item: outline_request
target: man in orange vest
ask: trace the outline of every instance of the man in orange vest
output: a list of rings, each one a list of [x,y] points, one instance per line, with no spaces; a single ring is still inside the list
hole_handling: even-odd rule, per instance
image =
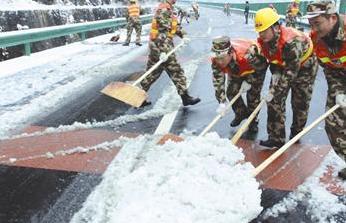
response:
[[[327,111],[337,103],[340,104],[342,108],[340,108],[331,115],[326,118],[325,123],[325,128],[331,144],[336,152],[342,159],[346,161],[346,16],[337,13],[334,1],[328,0],[320,0],[310,3],[307,7],[307,14],[305,17],[309,19],[312,31],[310,35],[314,44],[314,50],[318,58],[319,64],[323,67],[328,86],[328,90],[326,106]],[[339,172],[339,177],[345,180],[346,178],[346,167]]]
[[[173,37],[177,35],[182,38],[184,34],[179,25],[178,27],[178,22],[173,10],[173,6],[177,0],[167,0],[167,3],[160,3],[153,18],[150,34],[149,49],[149,53],[147,65],[147,70],[148,70],[161,59],[164,58],[164,62],[149,75],[140,83],[143,90],[148,91],[150,87],[160,76],[163,71],[165,71],[173,82],[176,88],[178,93],[181,97],[184,106],[193,105],[200,102],[200,98],[195,98],[189,95],[187,89],[186,78],[183,70],[178,62],[174,53],[169,56],[170,57],[164,56],[174,48]],[[142,107],[151,104],[148,100],[143,102]]]
[[[270,68],[272,75],[271,90],[273,98],[267,103],[268,109],[267,129],[268,135],[268,140],[259,142],[262,145],[268,147],[280,147],[285,144],[286,137],[285,130],[285,106],[288,93],[291,89],[291,102],[293,114],[293,121],[291,127],[290,139],[292,138],[301,131],[302,131],[306,123],[314,83],[316,76],[318,65],[317,60],[313,52],[313,45],[311,39],[302,32],[290,27],[280,26],[279,21],[280,17],[272,8],[265,8],[257,11],[255,17],[255,28],[259,35],[258,42],[262,52],[270,64]]]
[[[212,51],[214,55],[212,57],[213,84],[215,89],[215,96],[219,103],[219,106],[217,112],[223,115],[227,106],[225,104],[228,99],[231,100],[239,91],[243,82],[245,81],[251,85],[251,89],[247,91],[247,107],[241,97],[232,105],[232,108],[235,113],[235,117],[231,123],[232,127],[237,126],[252,113],[260,102],[261,91],[266,71],[268,66],[266,58],[261,54],[255,41],[242,39],[235,39],[231,42],[229,37],[225,36],[221,36],[213,39],[212,44]],[[249,132],[254,133],[258,132],[258,121],[253,121],[249,127]]]
[[[136,45],[141,46],[140,39],[141,35],[142,25],[140,19],[140,7],[136,2],[136,0],[130,0],[130,4],[128,7],[127,18],[127,37],[125,42],[123,45],[128,47],[131,40],[131,36],[134,28],[136,32]]]

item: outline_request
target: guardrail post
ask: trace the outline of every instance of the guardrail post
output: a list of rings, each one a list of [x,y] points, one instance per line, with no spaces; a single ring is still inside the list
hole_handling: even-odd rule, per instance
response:
[[[82,32],[80,35],[81,40],[84,41],[86,38],[86,32]]]
[[[24,46],[25,54],[26,56],[30,56],[31,52],[31,43],[25,43]]]

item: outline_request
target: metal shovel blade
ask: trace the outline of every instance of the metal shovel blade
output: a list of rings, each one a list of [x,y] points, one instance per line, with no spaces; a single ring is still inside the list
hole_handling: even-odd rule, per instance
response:
[[[112,82],[102,89],[101,92],[102,93],[109,96],[128,104],[134,107],[140,107],[142,104],[147,98],[147,93],[143,90],[138,87],[128,84],[121,82]]]

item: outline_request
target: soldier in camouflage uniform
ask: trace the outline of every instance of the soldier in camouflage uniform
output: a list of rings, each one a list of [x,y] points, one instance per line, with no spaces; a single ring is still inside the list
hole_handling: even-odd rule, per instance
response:
[[[299,2],[296,0],[295,1],[288,5],[288,7],[286,11],[286,16],[285,20],[286,24],[287,27],[291,27],[296,28],[297,18],[297,17],[302,15],[301,14],[299,11]]]
[[[125,42],[123,45],[128,47],[131,40],[131,36],[134,28],[136,32],[136,45],[141,46],[140,39],[141,35],[142,25],[140,19],[140,7],[136,2],[136,0],[130,0],[130,5],[128,6],[128,10],[126,18],[127,18],[127,37]]]
[[[335,151],[342,159],[346,161],[346,15],[340,16],[336,10],[335,3],[330,0],[319,0],[309,4],[307,8],[307,17],[312,28],[311,37],[315,46],[314,50],[318,58],[319,64],[323,67],[328,86],[328,92],[326,106],[326,111],[332,107],[337,103],[342,106],[326,118],[325,123],[325,128],[330,141]],[[339,172],[339,176],[345,180],[346,178],[346,168],[345,168]]]
[[[281,26],[278,22],[280,18],[278,14],[270,8],[265,8],[257,11],[255,18],[255,28],[259,35],[258,42],[263,53],[270,63],[270,69],[272,73],[272,80],[271,85],[272,99],[267,103],[268,109],[267,129],[268,135],[268,140],[259,142],[262,145],[268,147],[281,147],[285,142],[285,106],[287,95],[291,88],[291,100],[293,115],[293,122],[291,128],[290,138],[292,138],[302,130],[306,123],[313,86],[317,71],[318,66],[316,57],[313,53],[313,47],[311,39],[303,33],[293,28]]]
[[[168,57],[165,55],[174,48],[173,39],[174,35],[177,35],[183,39],[183,31],[180,26],[178,26],[177,18],[173,15],[173,6],[176,0],[167,0],[167,3],[160,3],[153,20],[150,33],[149,50],[150,50],[147,65],[147,71],[163,57],[165,61],[140,83],[143,90],[148,91],[150,87],[160,76],[163,71],[167,73],[175,85],[178,93],[181,97],[184,106],[197,104],[201,99],[192,97],[188,94],[186,80],[183,70],[178,62],[174,53]],[[142,106],[150,105],[150,101],[145,101]]]
[[[213,83],[214,85],[216,98],[220,104],[218,110],[219,113],[224,113],[223,108],[226,108],[225,103],[227,99],[232,99],[239,91],[243,82],[245,81],[251,85],[251,89],[247,93],[247,107],[245,104],[241,96],[232,106],[235,113],[235,118],[230,124],[232,127],[237,126],[252,113],[260,102],[260,95],[268,64],[266,58],[260,53],[255,41],[240,39],[235,39],[231,42],[229,37],[225,36],[221,36],[214,39],[212,43],[212,50],[215,54],[212,58]],[[258,131],[258,121],[253,121],[249,127],[249,131],[253,133]]]

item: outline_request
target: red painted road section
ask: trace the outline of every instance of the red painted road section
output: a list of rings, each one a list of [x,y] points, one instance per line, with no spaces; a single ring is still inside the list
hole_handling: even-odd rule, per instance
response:
[[[88,129],[74,131],[57,133],[40,136],[19,138],[20,139],[4,140],[0,142],[0,164],[38,168],[82,172],[97,173],[102,174],[121,148],[113,148],[107,151],[103,150],[93,151],[86,153],[77,153],[69,155],[58,155],[53,158],[47,158],[45,154],[50,153],[54,154],[59,151],[68,151],[77,147],[90,147],[108,141],[112,141],[117,139],[121,136],[136,137],[136,134],[130,133],[118,133],[101,129]],[[269,166],[257,176],[263,187],[267,188],[291,191],[304,182],[320,164],[326,155],[331,150],[330,146],[297,144],[290,148]],[[249,161],[256,167],[276,151],[259,151],[253,141],[244,140],[240,140],[238,146],[242,148],[246,157],[246,161]],[[335,185],[335,179],[326,173],[321,179],[327,185]],[[326,186],[332,191],[340,194],[346,193],[338,188],[336,183],[336,186]],[[31,132],[42,130],[45,127],[33,126],[25,130]],[[16,162],[10,163],[8,158],[17,158]]]

